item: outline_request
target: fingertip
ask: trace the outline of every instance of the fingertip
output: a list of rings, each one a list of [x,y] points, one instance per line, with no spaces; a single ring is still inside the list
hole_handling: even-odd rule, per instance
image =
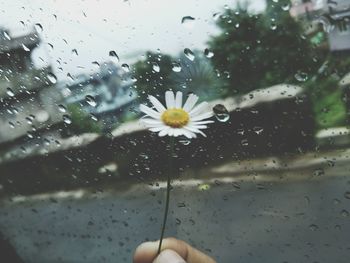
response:
[[[154,263],[186,263],[186,262],[179,254],[174,251],[169,249],[164,249],[155,260]]]
[[[136,263],[151,263],[154,259],[155,258],[159,242],[155,241],[157,242],[145,242],[141,244],[136,248],[133,258],[133,262]]]

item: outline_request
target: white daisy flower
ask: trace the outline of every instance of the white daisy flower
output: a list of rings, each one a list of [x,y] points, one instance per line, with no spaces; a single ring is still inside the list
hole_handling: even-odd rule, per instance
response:
[[[154,109],[142,104],[140,106],[141,111],[147,115],[140,119],[152,132],[157,132],[162,137],[167,135],[176,137],[184,135],[188,138],[195,138],[197,132],[205,136],[205,134],[200,130],[207,128],[207,124],[214,122],[211,120],[204,120],[213,116],[213,112],[208,109],[208,102],[202,102],[195,107],[199,97],[191,93],[184,104],[182,104],[183,93],[179,91],[175,94],[171,91],[166,91],[165,95],[166,107],[157,99],[153,96],[149,95],[149,99],[152,104]]]

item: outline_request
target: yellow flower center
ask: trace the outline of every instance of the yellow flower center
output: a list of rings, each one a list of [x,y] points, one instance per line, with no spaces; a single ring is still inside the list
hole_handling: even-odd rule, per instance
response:
[[[168,126],[175,128],[181,128],[185,126],[189,121],[189,115],[187,112],[180,108],[170,108],[172,109],[168,109],[162,114],[161,118],[164,123]]]

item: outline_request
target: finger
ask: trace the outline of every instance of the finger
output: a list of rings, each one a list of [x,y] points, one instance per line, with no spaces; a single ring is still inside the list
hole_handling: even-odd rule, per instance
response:
[[[168,249],[175,251],[179,255],[188,263],[217,263],[212,258],[206,255],[200,251],[192,247],[185,242],[174,238],[167,238],[163,240],[162,247],[162,251]],[[152,263],[157,256],[157,252],[159,243],[159,241],[154,242],[147,242],[140,245],[136,250],[134,256],[134,263]]]
[[[169,249],[168,249],[161,251],[161,252],[156,258],[153,262],[154,263],[186,263],[184,259],[178,254],[174,251]]]

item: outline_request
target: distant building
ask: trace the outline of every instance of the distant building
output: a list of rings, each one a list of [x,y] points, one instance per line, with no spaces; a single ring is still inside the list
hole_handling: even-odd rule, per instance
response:
[[[105,129],[113,128],[112,126],[118,122],[120,117],[126,114],[137,96],[136,92],[131,90],[130,88],[133,84],[130,74],[111,62],[105,62],[100,65],[100,71],[92,75],[79,75],[74,78],[74,81],[63,85],[61,88],[66,106],[72,105],[77,105],[84,112],[90,114],[100,120],[103,120],[103,125]]]
[[[310,34],[317,30],[317,25],[322,24],[328,36],[328,43],[329,49],[333,52],[350,52],[350,0],[292,0],[292,6],[290,10],[290,14],[298,19],[303,20],[307,25],[307,30]]]
[[[39,130],[45,128],[61,119],[57,112],[57,102],[61,97],[60,93],[53,89],[55,79],[50,67],[40,68],[38,69],[34,67],[31,57],[32,52],[41,42],[40,38],[35,30],[23,36],[13,37],[7,30],[0,28],[0,143],[8,142],[28,134],[29,138]]]

